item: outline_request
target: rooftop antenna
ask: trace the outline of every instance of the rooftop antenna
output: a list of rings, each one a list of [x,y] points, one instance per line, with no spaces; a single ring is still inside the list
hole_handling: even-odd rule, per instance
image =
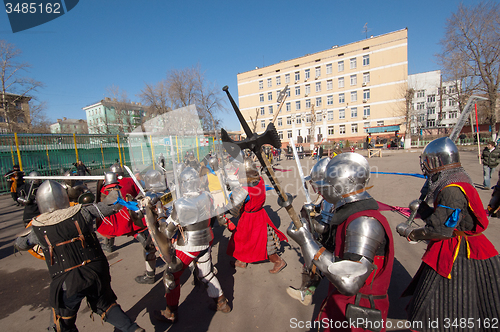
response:
[[[367,25],[369,23],[365,23],[364,28],[363,26],[363,31],[361,31],[365,33],[365,36],[367,40],[368,38],[368,32],[372,30],[370,29],[369,29]]]

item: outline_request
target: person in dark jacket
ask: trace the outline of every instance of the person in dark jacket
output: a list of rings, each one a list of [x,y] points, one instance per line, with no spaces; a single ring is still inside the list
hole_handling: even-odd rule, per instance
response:
[[[25,227],[29,224],[32,219],[40,214],[36,200],[36,194],[37,190],[41,183],[41,180],[29,180],[19,187],[17,191],[18,195],[17,199],[20,204],[24,206],[23,218],[23,222]],[[33,172],[29,173],[29,176],[39,176],[40,174],[34,170]]]
[[[495,147],[495,143],[493,141],[489,141],[482,153],[481,159],[483,166],[483,189],[489,189],[490,185],[491,173],[498,165],[500,161],[500,151]]]
[[[90,171],[88,169],[83,163],[80,159],[78,162],[79,163],[74,164],[77,169],[77,175],[80,176],[85,176],[86,173],[89,173],[87,174],[92,175]]]
[[[10,186],[10,190],[12,198],[17,206],[18,206],[22,205],[17,201],[18,195],[18,188],[22,186],[24,183],[24,172],[21,171],[19,165],[14,165],[12,170],[5,174],[4,177],[7,178],[7,182],[8,182]]]

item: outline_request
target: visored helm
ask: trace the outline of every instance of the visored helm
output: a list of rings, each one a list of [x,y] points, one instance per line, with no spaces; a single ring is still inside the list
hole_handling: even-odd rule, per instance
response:
[[[145,188],[147,191],[154,192],[165,192],[167,188],[166,181],[163,174],[160,171],[156,170],[148,170],[144,176]]]
[[[114,184],[119,184],[118,178],[118,174],[113,172],[106,172],[105,175],[105,179],[104,183],[106,187],[107,186]]]
[[[200,190],[201,182],[200,177],[198,173],[194,168],[190,167],[186,167],[181,173],[179,177],[180,184],[181,194],[199,192]]]
[[[461,167],[458,149],[454,142],[449,137],[443,137],[434,140],[427,144],[420,157],[420,166],[424,175],[431,175],[444,170],[459,167]]]
[[[219,165],[218,158],[215,156],[210,156],[208,159],[208,164],[212,169],[213,171],[217,171],[219,169]]]
[[[369,198],[372,197],[364,190],[370,179],[370,167],[366,159],[358,153],[349,152],[338,155],[329,162],[326,168],[325,176],[323,180],[317,181],[315,183],[319,192],[327,202],[334,204],[336,209],[344,204]]]
[[[321,181],[325,178],[326,170],[327,166],[331,159],[328,157],[324,157],[316,163],[313,167],[310,172],[310,175],[305,177],[304,180],[306,181],[310,181],[311,185],[316,193],[318,193],[318,187],[316,183],[317,181]]]
[[[257,167],[251,158],[245,158],[242,165],[239,167],[238,176],[240,183],[244,184],[249,183],[260,180],[260,176]]]
[[[42,180],[38,179],[30,179],[29,182],[31,184],[38,185],[42,183]],[[32,176],[40,176],[40,172],[39,174],[37,171],[33,171],[29,173],[30,178]]]
[[[120,164],[116,163],[110,167],[110,172],[114,173],[118,176],[124,176],[124,171]]]
[[[55,181],[51,180],[45,180],[40,186],[37,191],[36,197],[36,201],[39,209],[41,213],[52,212],[56,210],[63,209],[70,207],[70,203],[68,195],[66,191],[63,186],[59,183]]]

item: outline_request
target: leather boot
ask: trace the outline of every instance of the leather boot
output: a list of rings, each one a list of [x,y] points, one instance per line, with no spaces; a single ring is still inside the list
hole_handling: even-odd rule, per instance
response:
[[[146,271],[143,275],[137,276],[135,279],[136,282],[140,284],[154,284],[155,282],[155,273],[153,270],[152,272]]]
[[[278,273],[286,267],[287,263],[277,254],[273,254],[269,256],[269,259],[274,265],[273,269],[269,270],[269,273],[274,274]]]
[[[247,267],[247,263],[243,262],[239,260],[235,260],[237,261],[233,262],[233,266],[236,267],[241,268],[245,268]]]
[[[164,322],[176,323],[178,320],[178,315],[177,313],[178,309],[178,305],[170,306],[168,304],[165,310],[159,310],[161,311],[156,310],[153,312],[153,316],[158,320]]]
[[[213,299],[216,305],[216,311],[220,311],[224,313],[228,313],[231,311],[231,307],[229,306],[227,298],[226,299],[225,295],[222,295],[217,298],[215,298]]]

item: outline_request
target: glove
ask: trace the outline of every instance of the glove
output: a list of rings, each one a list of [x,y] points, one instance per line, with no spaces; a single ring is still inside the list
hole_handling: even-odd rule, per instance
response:
[[[312,269],[314,255],[319,251],[319,245],[315,241],[313,236],[309,229],[308,225],[301,220],[303,226],[298,229],[294,225],[293,221],[287,230],[287,234],[296,242],[301,246],[302,254],[304,259],[304,263],[307,269]]]
[[[415,241],[410,238],[410,235],[414,228],[410,227],[408,224],[403,222],[398,225],[397,224],[396,231],[403,237],[404,237],[412,244],[418,243],[418,241]]]

